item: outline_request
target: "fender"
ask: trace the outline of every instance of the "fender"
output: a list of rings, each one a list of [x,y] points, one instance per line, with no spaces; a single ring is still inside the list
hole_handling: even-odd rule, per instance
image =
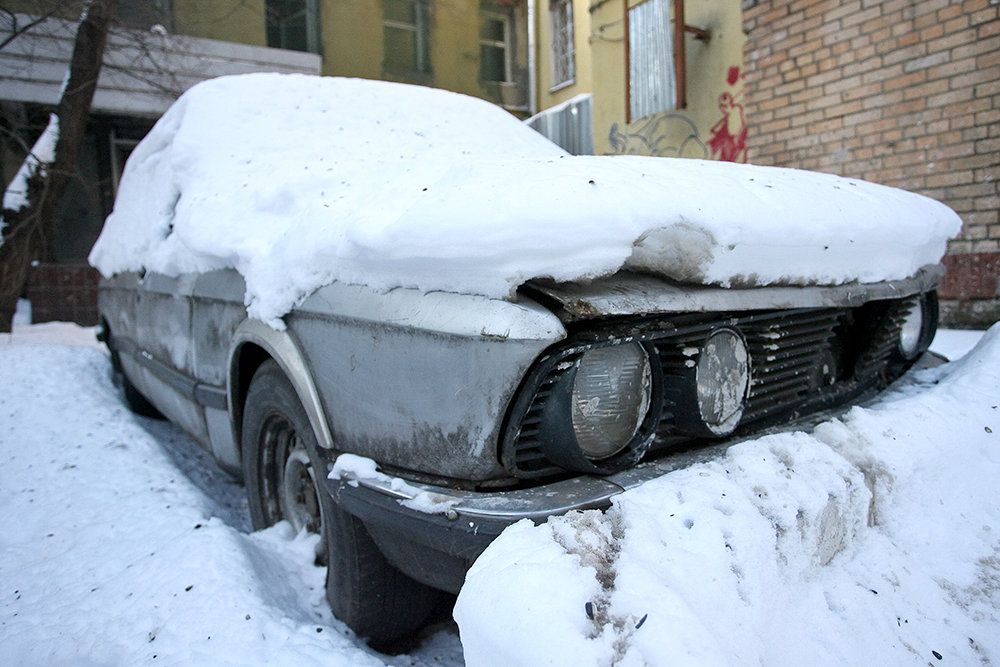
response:
[[[319,445],[326,449],[333,449],[333,440],[319,394],[300,347],[287,330],[279,331],[258,320],[248,319],[240,324],[234,334],[229,353],[227,392],[231,425],[238,443],[242,441],[242,409],[238,393],[241,381],[239,363],[239,354],[243,345],[252,344],[264,350],[277,363],[291,383],[307,415]]]

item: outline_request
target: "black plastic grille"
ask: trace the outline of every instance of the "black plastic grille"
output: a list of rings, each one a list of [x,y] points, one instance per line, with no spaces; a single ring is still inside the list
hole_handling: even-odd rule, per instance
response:
[[[731,327],[744,334],[751,360],[751,385],[747,405],[737,432],[744,433],[769,424],[791,420],[847,400],[872,387],[885,386],[906,369],[895,353],[902,320],[918,300],[917,296],[902,300],[873,302],[857,308],[835,308],[690,315],[646,321],[629,330],[627,338],[647,343],[653,350],[664,377],[679,374],[695,363],[696,355],[705,339],[719,327]],[[542,414],[554,386],[595,341],[621,340],[625,335],[587,333],[544,360],[541,378],[525,409],[512,417],[517,429],[505,458],[512,473],[521,477],[541,477],[562,472],[545,455],[539,436]],[[675,410],[668,397],[656,430],[652,455],[693,439],[675,432]]]

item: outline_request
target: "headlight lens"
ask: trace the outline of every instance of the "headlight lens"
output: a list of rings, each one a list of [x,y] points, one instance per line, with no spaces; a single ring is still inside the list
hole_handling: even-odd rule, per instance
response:
[[[917,356],[920,351],[920,346],[924,328],[924,317],[922,301],[917,301],[912,307],[902,323],[899,336],[899,350],[903,357],[907,359],[911,359]]]
[[[585,353],[579,363],[572,391],[572,423],[578,445],[588,459],[599,460],[613,456],[628,446],[638,431],[649,409],[651,392],[651,371],[648,355],[641,345],[633,343],[593,349]]]
[[[736,332],[730,329],[720,329],[713,333],[706,341],[699,355],[696,368],[696,389],[698,409],[703,423],[714,435],[727,435],[733,431],[742,417],[750,384],[749,354],[743,338]]]

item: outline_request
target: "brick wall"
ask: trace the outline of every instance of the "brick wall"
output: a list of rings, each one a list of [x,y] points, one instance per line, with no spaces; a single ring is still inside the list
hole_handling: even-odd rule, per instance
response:
[[[996,0],[745,0],[743,25],[747,31],[745,103],[749,127],[748,158],[752,163],[799,167],[852,176],[920,192],[949,204],[964,220],[962,235],[951,243],[946,264],[950,274],[941,289],[945,316],[954,324],[987,324],[1000,318],[1000,92],[1000,2]]]
[[[32,267],[29,273],[26,294],[32,305],[32,322],[62,321],[73,322],[86,326],[97,325],[97,286],[99,278],[98,272],[85,264],[39,264]]]

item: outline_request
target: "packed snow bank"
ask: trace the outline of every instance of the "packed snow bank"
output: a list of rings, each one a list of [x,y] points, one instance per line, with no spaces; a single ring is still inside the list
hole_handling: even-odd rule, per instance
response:
[[[507,664],[937,664],[991,664],[1000,660],[1000,392],[1000,325],[995,325],[973,351],[957,362],[914,375],[871,407],[856,409],[811,431],[770,435],[734,446],[714,461],[679,470],[617,496],[608,512],[579,512],[535,526],[525,521],[508,528],[481,556],[470,571],[455,610],[468,665]]]
[[[956,360],[969,352],[976,345],[983,335],[983,331],[977,330],[938,329],[930,346],[931,351],[942,355],[952,361]]]
[[[287,523],[249,535],[244,490],[172,425],[136,418],[124,409],[110,379],[107,355],[94,349],[13,344],[0,347],[0,547],[0,665],[264,665],[454,665],[462,663],[457,637],[441,631],[414,655],[394,658],[373,653],[330,613],[324,599],[324,569],[314,566],[315,538],[294,535]]]
[[[813,284],[902,278],[941,258],[947,238],[959,232],[960,220],[948,207],[924,197],[865,182],[809,172],[704,161],[630,157],[572,157],[495,106],[466,96],[402,84],[297,75],[256,74],[210,80],[192,88],[165,114],[129,158],[114,210],[89,259],[104,274],[143,269],[173,274],[233,266],[246,277],[249,314],[279,326],[277,319],[313,290],[335,280],[387,289],[399,286],[506,297],[522,282],[535,277],[578,280],[610,274],[624,267],[656,272],[675,279],[724,285]]]

